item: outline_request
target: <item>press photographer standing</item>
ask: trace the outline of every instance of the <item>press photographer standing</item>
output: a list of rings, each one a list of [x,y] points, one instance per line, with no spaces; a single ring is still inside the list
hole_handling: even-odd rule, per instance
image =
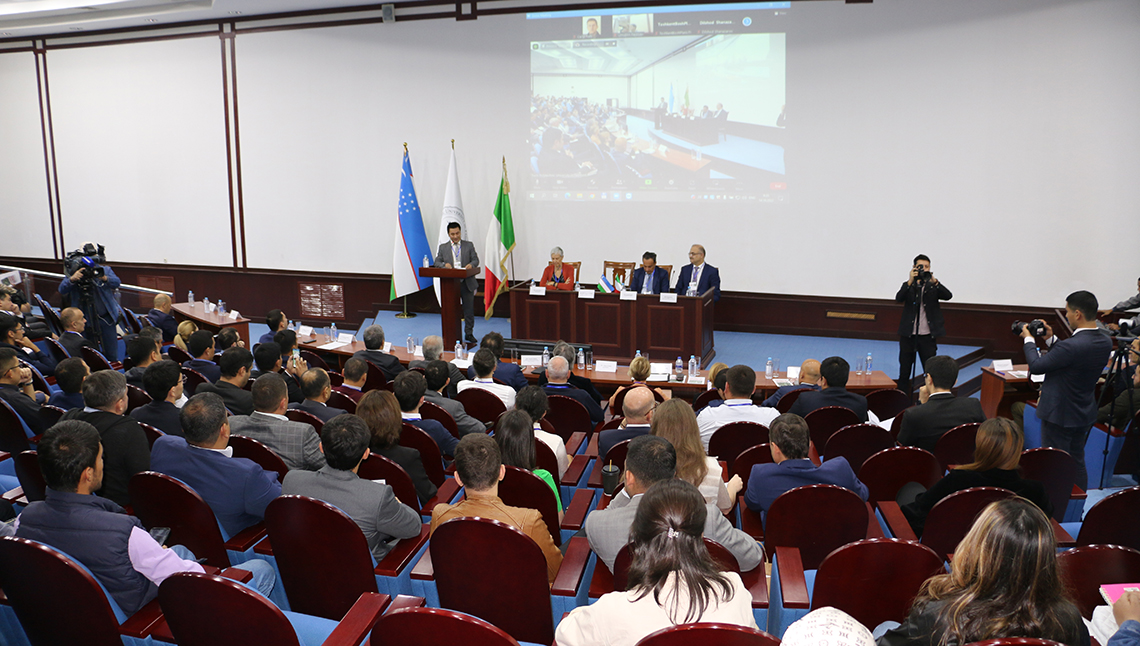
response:
[[[107,360],[113,362],[118,360],[118,337],[116,326],[123,315],[115,293],[122,283],[110,267],[105,264],[104,248],[88,242],[83,248],[68,255],[65,273],[69,274],[60,284],[58,290],[61,295],[70,296],[72,306],[82,310],[89,323],[83,335],[98,344]]]
[[[1096,323],[1098,304],[1096,297],[1088,291],[1077,291],[1066,297],[1065,316],[1073,330],[1072,337],[1058,341],[1049,324],[1044,325],[1045,344],[1051,349],[1045,354],[1041,355],[1028,325],[1023,325],[1020,333],[1024,340],[1024,350],[1030,374],[1045,374],[1036,414],[1042,425],[1041,437],[1043,446],[1063,449],[1079,463],[1076,484],[1087,490],[1087,471],[1084,458],[1086,438],[1097,416],[1094,390],[1102,371],[1108,360],[1114,344],[1110,338],[1097,332]]]
[[[939,301],[952,299],[952,293],[930,272],[931,262],[926,255],[921,254],[915,257],[907,282],[903,283],[895,297],[896,302],[904,304],[899,328],[900,340],[899,362],[900,366],[899,388],[910,394],[915,351],[924,367],[926,361],[937,354],[937,338],[945,334],[944,324]]]

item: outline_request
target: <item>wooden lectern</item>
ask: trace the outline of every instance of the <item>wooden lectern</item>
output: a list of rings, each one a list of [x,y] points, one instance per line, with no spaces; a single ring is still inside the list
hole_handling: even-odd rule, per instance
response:
[[[445,351],[454,348],[455,343],[462,340],[462,308],[460,298],[461,281],[478,274],[479,268],[466,269],[462,268],[451,268],[424,267],[419,269],[419,276],[440,279],[441,289],[441,325]]]

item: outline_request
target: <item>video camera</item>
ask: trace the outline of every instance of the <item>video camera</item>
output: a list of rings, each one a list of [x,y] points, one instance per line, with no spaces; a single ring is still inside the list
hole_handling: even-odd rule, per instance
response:
[[[915,265],[914,269],[917,270],[917,275],[916,277],[918,281],[923,282],[929,281],[932,277],[932,272],[924,269],[922,265]]]
[[[1011,329],[1014,334],[1020,335],[1023,327],[1027,327],[1033,337],[1040,338],[1045,336],[1045,325],[1043,321],[1039,319],[1036,319],[1028,323],[1025,323],[1020,321],[1016,321],[1011,325]]]
[[[86,243],[83,248],[68,253],[64,262],[65,272],[69,277],[82,270],[82,276],[79,282],[88,282],[102,277],[106,274],[103,266],[106,262],[104,246]]]
[[[1136,316],[1130,319],[1120,319],[1118,322],[1119,332],[1119,336],[1128,337],[1137,336],[1140,331],[1140,316]]]

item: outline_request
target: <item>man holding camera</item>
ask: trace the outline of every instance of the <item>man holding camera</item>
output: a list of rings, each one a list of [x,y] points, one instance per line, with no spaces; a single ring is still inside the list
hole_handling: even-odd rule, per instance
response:
[[[1065,316],[1073,330],[1072,337],[1058,341],[1048,323],[1043,324],[1045,341],[1050,351],[1041,356],[1029,325],[1022,325],[1020,333],[1025,342],[1024,349],[1030,374],[1045,374],[1036,414],[1041,421],[1042,446],[1059,448],[1069,453],[1078,463],[1077,485],[1086,490],[1088,477],[1084,457],[1084,451],[1087,434],[1098,416],[1094,393],[1097,382],[1113,348],[1113,341],[1103,334],[1097,333],[1096,322],[1098,304],[1095,296],[1087,291],[1077,291],[1066,297]]]
[[[937,354],[937,338],[945,334],[939,300],[951,300],[953,294],[932,275],[930,258],[922,254],[915,257],[907,282],[903,283],[895,297],[896,302],[903,304],[903,312],[899,326],[900,342],[899,364],[900,368],[899,387],[905,392],[912,392],[911,382],[914,357],[916,350],[924,368],[926,361]]]
[[[100,345],[102,353],[109,362],[118,361],[118,337],[116,326],[123,313],[116,298],[116,290],[121,286],[121,281],[110,267],[106,265],[102,246],[86,243],[83,248],[69,255],[67,263],[67,275],[60,284],[58,290],[61,295],[70,296],[72,306],[81,309],[87,318],[88,324],[85,336]]]

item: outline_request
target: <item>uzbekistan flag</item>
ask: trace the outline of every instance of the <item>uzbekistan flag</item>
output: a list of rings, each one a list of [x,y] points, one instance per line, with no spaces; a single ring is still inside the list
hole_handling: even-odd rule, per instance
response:
[[[415,192],[409,155],[406,149],[403,160],[398,209],[398,233],[394,241],[392,285],[390,295],[390,301],[432,286],[432,280],[417,275],[425,257],[431,265],[434,259],[426,235],[421,212]]]
[[[485,319],[489,319],[493,314],[493,306],[499,294],[507,290],[509,277],[507,267],[507,261],[515,246],[515,235],[509,197],[510,188],[504,159],[503,157],[503,170],[498,197],[494,209],[494,214],[488,230],[485,246],[485,282],[484,287]]]
[[[604,274],[600,278],[596,288],[603,293],[612,293],[616,291],[614,287]]]

